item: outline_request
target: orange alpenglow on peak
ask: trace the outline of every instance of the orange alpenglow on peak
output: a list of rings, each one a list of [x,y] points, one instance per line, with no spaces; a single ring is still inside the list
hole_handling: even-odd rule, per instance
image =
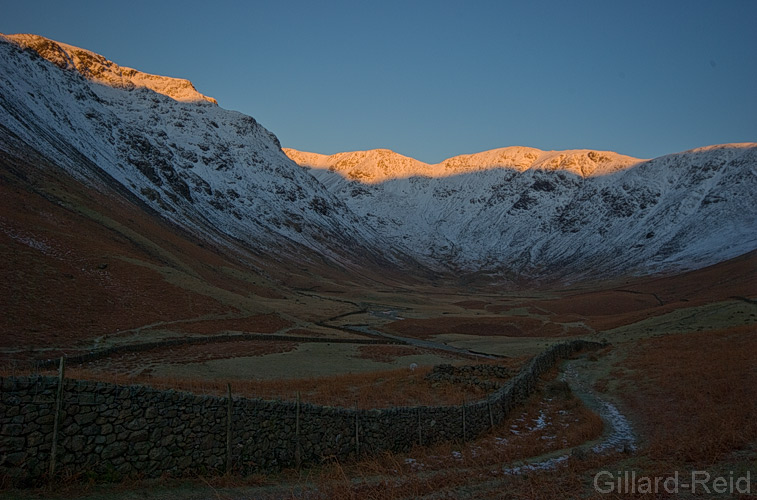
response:
[[[301,166],[317,169],[329,169],[351,180],[369,184],[417,176],[437,178],[493,169],[509,169],[521,172],[531,169],[567,171],[582,177],[598,176],[629,168],[643,161],[639,159],[611,152],[587,150],[545,151],[533,148],[516,146],[490,150],[478,153],[455,156],[436,164],[428,164],[386,149],[380,149],[339,153],[332,155],[304,152],[289,148],[282,149],[288,157]]]
[[[127,89],[146,88],[181,102],[208,102],[217,105],[217,101],[198,92],[189,80],[149,74],[130,68],[120,66],[100,55],[90,51],[66,44],[54,41],[38,35],[28,34],[20,34],[6,35],[0,34],[1,37],[23,48],[34,51],[40,56],[63,69],[76,71],[86,78],[101,84],[120,89]]]

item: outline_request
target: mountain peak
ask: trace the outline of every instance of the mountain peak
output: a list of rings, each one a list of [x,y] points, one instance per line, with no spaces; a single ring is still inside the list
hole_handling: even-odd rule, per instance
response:
[[[339,173],[348,179],[370,184],[391,180],[416,176],[429,177],[445,177],[478,171],[501,168],[522,172],[530,169],[567,171],[582,177],[589,177],[607,174],[628,168],[641,162],[642,160],[612,152],[587,150],[545,151],[528,147],[514,146],[455,156],[436,164],[428,164],[386,149],[346,152],[329,155],[304,152],[285,147],[284,152],[299,165],[319,169],[327,169]]]
[[[189,80],[144,73],[134,69],[120,66],[100,55],[85,49],[54,41],[38,35],[30,34],[20,34],[6,35],[0,34],[0,37],[25,49],[32,50],[45,59],[63,69],[76,71],[84,77],[95,82],[116,88],[125,89],[146,88],[181,102],[209,102],[217,105],[216,99],[204,95],[198,92]]]
[[[648,274],[713,263],[757,249],[757,210],[752,198],[757,189],[757,144],[712,146],[644,161],[614,153],[586,149],[551,151],[515,146],[457,156],[432,165],[386,149],[322,155],[287,149],[285,158],[277,139],[251,117],[210,105],[187,105],[148,91],[132,91],[146,75],[120,67],[98,55],[39,37],[24,35],[0,40],[0,160],[11,179],[26,177],[23,167],[46,177],[64,173],[93,192],[93,199],[119,192],[135,203],[134,207],[158,214],[185,231],[235,254],[264,255],[300,270],[298,282],[325,265],[346,273],[393,269],[414,279],[450,274],[463,279],[484,276],[504,285],[521,280],[607,279],[629,274]],[[21,236],[14,240],[38,253],[42,239]],[[194,98],[200,96],[186,80]],[[153,77],[166,84],[174,79]]]
[[[349,179],[368,184],[376,183],[394,179],[410,177],[414,175],[426,175],[431,176],[430,170],[432,166],[410,157],[405,156],[388,149],[377,149],[337,153],[332,155],[304,152],[289,148],[282,149],[288,157],[301,166],[305,166],[318,169],[326,169],[338,172]]]

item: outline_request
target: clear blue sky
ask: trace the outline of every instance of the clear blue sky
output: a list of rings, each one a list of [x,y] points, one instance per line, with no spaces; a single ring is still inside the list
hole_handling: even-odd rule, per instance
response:
[[[513,145],[552,149],[587,148],[610,150],[639,157],[652,157],[704,145],[757,140],[757,0],[517,1],[272,1],[40,1],[29,2],[1,0],[0,33],[34,33],[98,52],[117,63],[152,73],[189,78],[201,92],[217,98],[221,106],[251,115],[278,136],[284,146],[323,153],[384,147],[431,163],[454,155]]]

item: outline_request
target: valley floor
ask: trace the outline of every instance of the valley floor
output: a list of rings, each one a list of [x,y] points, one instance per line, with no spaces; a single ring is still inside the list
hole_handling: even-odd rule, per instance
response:
[[[40,172],[34,190],[5,171],[0,188],[8,222],[0,230],[4,288],[0,361],[3,375],[28,373],[38,361],[95,352],[102,354],[81,363],[68,363],[70,377],[142,384],[215,394],[231,383],[236,394],[302,401],[362,408],[423,404],[455,404],[474,395],[468,385],[430,383],[425,377],[435,364],[503,364],[514,372],[523,362],[552,344],[575,338],[610,342],[608,350],[572,361],[542,381],[542,390],[495,431],[475,442],[415,450],[405,455],[384,455],[353,463],[327,463],[317,468],[268,476],[87,484],[77,479],[36,490],[4,490],[3,497],[166,498],[613,498],[593,491],[592,479],[603,470],[662,475],[702,469],[717,475],[750,471],[757,478],[756,339],[757,323],[757,251],[708,268],[675,275],[513,290],[493,283],[463,283],[452,277],[418,279],[364,270],[359,280],[347,270],[328,269],[313,261],[285,266],[260,256],[232,254],[177,233],[135,209],[77,191],[78,187]],[[591,452],[617,413],[627,422],[633,436],[624,452]],[[554,464],[521,473],[509,473],[526,462]],[[55,363],[43,369],[54,374]],[[562,377],[571,389],[560,388]]]
[[[154,498],[230,498],[638,498],[651,496],[618,490],[618,474],[627,471],[641,477],[689,476],[698,471],[716,477],[750,477],[749,492],[739,498],[753,498],[757,490],[757,382],[755,320],[757,309],[753,295],[699,305],[692,299],[662,314],[636,314],[638,321],[604,330],[600,334],[612,344],[601,351],[582,354],[544,376],[537,393],[490,434],[468,443],[448,443],[428,448],[416,448],[407,454],[385,454],[350,463],[328,463],[304,471],[287,470],[275,475],[243,478],[210,476],[191,480],[172,479],[124,482],[115,485],[83,483],[74,479],[61,487],[4,492],[4,498],[76,498],[101,499]],[[541,350],[546,338],[530,338],[532,343],[513,342],[520,352]],[[373,355],[388,358],[413,348],[398,345],[394,351],[382,345]],[[496,352],[508,344],[504,338],[486,336]],[[714,497],[697,493],[681,489],[676,498]],[[368,378],[363,381],[372,388],[387,382]],[[310,396],[318,398],[318,382],[310,385]],[[290,386],[289,391],[305,389],[304,380]],[[408,387],[390,385],[394,391],[401,392]],[[348,385],[351,378],[348,374],[341,381]],[[392,313],[389,324],[399,321]],[[360,377],[351,376],[355,387]]]
[[[739,498],[753,498],[757,487],[757,421],[755,414],[757,379],[753,353],[757,351],[757,340],[751,327],[734,327],[703,332],[674,334],[615,344],[597,353],[582,354],[543,377],[539,391],[490,434],[469,443],[448,443],[428,448],[417,448],[406,454],[386,454],[351,463],[328,463],[313,469],[245,478],[208,477],[191,480],[135,481],[114,485],[73,482],[51,489],[5,492],[7,498],[76,498],[99,499],[154,498],[230,499],[259,498],[639,498],[652,495],[617,492],[618,471],[634,472],[638,477],[671,477],[677,470],[682,477],[698,471],[728,478],[750,475],[749,493]],[[711,498],[719,495],[700,495],[681,489],[677,498]],[[700,493],[713,488],[718,486],[701,484]],[[614,478],[608,487],[608,473]],[[604,493],[612,486],[616,491]]]
[[[62,416],[63,397],[42,401],[33,385],[24,404],[12,391],[1,393],[0,467],[28,488],[14,490],[11,477],[0,476],[1,498],[173,499],[346,498],[638,498],[648,494],[620,491],[620,474],[662,478],[699,471],[711,478],[751,478],[743,498],[757,498],[757,253],[754,234],[755,143],[713,146],[644,162],[589,150],[544,153],[520,148],[485,153],[469,165],[461,156],[448,163],[455,175],[442,178],[402,177],[420,171],[398,169],[379,184],[362,184],[359,168],[330,172],[325,158],[310,171],[289,161],[276,138],[252,118],[206,103],[179,103],[158,91],[109,88],[47,63],[72,49],[41,38],[20,36],[30,51],[0,39],[0,175],[0,377],[55,374],[61,358],[69,378],[224,396],[228,393],[223,459],[185,437],[170,456],[189,465],[169,469],[164,438],[147,437],[147,420],[94,404]],[[361,455],[359,414],[392,414],[368,409],[444,405],[455,432],[440,433],[434,407],[425,428],[417,408],[417,430],[466,438],[465,405],[502,388],[530,360],[553,345],[577,339],[603,343],[602,350],[581,353],[542,375],[528,400],[533,378],[525,377],[506,403],[520,402],[497,427],[479,404],[476,425],[491,432],[472,441],[418,446],[405,453]],[[271,459],[272,466],[300,463],[300,403],[356,409],[329,441],[321,431],[348,410],[323,411],[327,420],[311,420],[311,468],[242,477],[209,474],[188,478],[119,477],[116,465],[126,472],[186,471],[237,465],[231,451],[234,397],[279,400],[293,411],[285,438],[273,440],[250,432],[236,438],[281,455],[286,440],[293,460]],[[75,472],[30,485],[44,456],[55,466],[58,420],[97,419],[110,412],[135,429],[116,429],[111,422],[65,425],[60,453]],[[213,418],[208,435],[221,436],[221,417],[178,402],[184,419]],[[409,440],[394,427],[368,433],[392,438],[382,449],[402,449]],[[244,432],[278,426],[281,412],[266,420],[243,420]],[[678,492],[680,497],[711,498],[714,483]],[[243,457],[249,470],[263,470],[262,453]],[[97,70],[105,68],[93,53],[81,60]],[[118,389],[127,408],[133,406],[131,389]],[[159,415],[167,435],[178,427],[174,421]],[[113,432],[121,450],[103,453]],[[668,274],[639,277],[625,274],[655,269]],[[714,262],[719,264],[687,272],[674,268]],[[324,456],[333,454],[357,459],[341,463]],[[197,424],[180,428],[195,439]],[[95,459],[85,458],[83,436]],[[387,152],[366,155],[382,161]]]

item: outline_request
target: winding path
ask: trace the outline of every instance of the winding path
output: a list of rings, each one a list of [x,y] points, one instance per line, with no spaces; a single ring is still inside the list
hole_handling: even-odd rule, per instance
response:
[[[394,335],[382,332],[363,326],[353,326],[349,327],[345,327],[347,330],[366,335],[387,339],[387,340],[414,346],[426,349],[440,350],[475,358],[494,359],[501,359],[503,356],[500,356],[478,352],[452,346],[438,342]]]
[[[586,363],[585,359],[567,361],[561,378],[569,384],[572,390],[582,401],[587,407],[597,412],[603,420],[604,426],[604,431],[599,443],[595,444],[591,449],[596,453],[601,453],[607,451],[631,452],[637,450],[635,434],[629,421],[618,409],[615,405],[599,396],[591,387],[586,377],[580,374],[580,363]]]
[[[504,472],[508,474],[519,474],[537,470],[548,470],[569,459],[576,449],[590,449],[593,453],[600,454],[614,451],[619,452],[633,452],[637,450],[637,439],[630,422],[614,404],[601,397],[591,386],[591,382],[585,371],[588,362],[584,356],[577,359],[565,361],[560,379],[569,384],[572,392],[589,408],[598,413],[604,424],[602,436],[596,441],[585,443],[576,447],[560,450],[544,455],[528,459],[521,465],[504,468]]]

